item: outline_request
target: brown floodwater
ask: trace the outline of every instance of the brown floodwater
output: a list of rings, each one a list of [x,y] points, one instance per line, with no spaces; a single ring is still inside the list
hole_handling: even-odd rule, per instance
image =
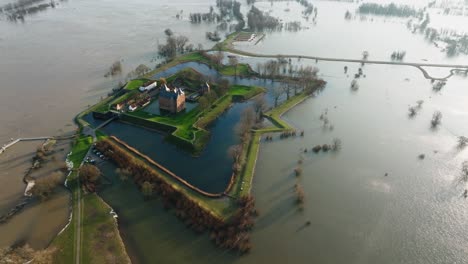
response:
[[[344,63],[318,63],[322,76],[329,84],[321,95],[304,103],[286,115],[286,119],[307,133],[303,140],[278,141],[262,145],[253,190],[261,215],[253,232],[254,251],[242,259],[214,248],[205,236],[195,236],[171,215],[162,210],[160,204],[144,204],[131,186],[120,184],[107,198],[109,204],[119,206],[121,219],[129,227],[125,242],[133,245],[143,264],[159,258],[168,262],[297,263],[463,263],[467,257],[468,242],[466,238],[467,202],[460,197],[466,186],[457,182],[461,162],[468,158],[466,152],[455,149],[457,135],[467,135],[466,78],[454,76],[442,92],[434,93],[429,82],[415,69],[406,67],[364,66],[367,78],[360,80],[361,87],[357,93],[349,90],[351,79],[343,74]],[[142,63],[154,66],[156,43],[164,39],[162,31],[166,28],[189,36],[193,43],[207,45],[205,31],[212,31],[213,26],[193,25],[185,21],[188,12],[206,12],[215,1],[176,0],[172,1],[66,1],[57,8],[27,18],[24,23],[11,23],[0,19],[0,77],[2,81],[0,101],[1,120],[0,143],[6,143],[10,138],[51,135],[73,130],[72,119],[76,113],[94,103],[122,78],[106,79],[102,77],[112,62],[121,58],[126,72]],[[408,33],[403,20],[386,19],[343,21],[344,11],[356,8],[355,3],[317,2],[319,13],[317,25],[307,24],[309,29],[296,33],[271,33],[258,45],[240,47],[252,51],[268,53],[288,53],[353,58],[360,57],[363,50],[369,50],[372,59],[387,59],[392,50],[408,49],[408,60],[444,63],[467,63],[467,56],[448,58],[420,35]],[[68,219],[68,195],[63,190],[47,203],[33,205],[4,225],[0,226],[0,247],[23,239],[37,247],[47,244]],[[26,168],[36,145],[17,145],[1,157],[0,188],[0,211],[7,211],[24,190],[21,173]],[[334,154],[304,155],[303,176],[297,179],[292,175],[302,148],[330,142],[336,136],[343,140],[343,151]],[[294,19],[301,17],[300,12],[284,13],[288,3],[262,3],[258,6]],[[306,194],[305,210],[300,213],[294,203],[293,186],[301,183]],[[444,115],[440,129],[430,130],[429,121],[434,110],[441,110]],[[420,99],[425,100],[422,110],[415,119],[408,119],[407,108]],[[462,25],[459,19],[446,19],[435,12],[434,20],[444,27]],[[329,109],[329,118],[335,129],[323,129],[318,118],[325,109]],[[184,20],[177,20],[174,15],[184,8]],[[358,65],[349,65],[351,72],[357,72]],[[437,70],[433,73],[445,75],[446,70]],[[418,160],[417,155],[426,154],[425,160]],[[133,200],[139,207],[127,207]],[[290,9],[300,8],[290,2]]]
[[[24,22],[13,23],[0,16],[0,79],[2,83],[0,90],[0,145],[7,143],[11,138],[26,137],[49,136],[68,133],[74,130],[73,119],[75,115],[104,96],[120,81],[124,81],[126,74],[141,63],[154,67],[157,57],[156,47],[158,42],[164,42],[164,28],[171,28],[175,33],[187,35],[193,44],[211,45],[205,38],[205,31],[213,31],[213,25],[190,25],[187,20],[188,12],[208,12],[211,1],[192,1],[188,0],[164,1],[126,1],[99,2],[89,1],[63,1],[55,8],[26,17]],[[68,193],[62,189],[50,202],[32,205],[10,220],[8,224],[0,225],[0,247],[6,246],[18,241],[24,241],[36,247],[45,247],[68,220]],[[0,156],[1,167],[0,182],[0,212],[9,211],[13,205],[21,199],[25,188],[22,177],[38,144],[25,144],[21,143]],[[116,60],[121,60],[124,68],[124,75],[113,78],[103,78],[109,66]],[[174,16],[184,9],[183,19],[177,20]],[[12,2],[8,0],[0,0],[0,5]]]

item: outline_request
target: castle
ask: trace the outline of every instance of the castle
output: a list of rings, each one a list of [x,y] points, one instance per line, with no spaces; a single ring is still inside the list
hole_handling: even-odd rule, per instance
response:
[[[186,97],[185,94],[182,89],[178,88],[170,88],[165,84],[164,83],[161,87],[159,95],[159,109],[167,111],[173,113],[177,113],[184,110],[185,108],[185,101]]]

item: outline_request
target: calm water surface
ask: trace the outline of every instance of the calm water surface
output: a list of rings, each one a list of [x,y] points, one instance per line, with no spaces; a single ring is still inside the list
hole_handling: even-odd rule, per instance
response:
[[[212,25],[190,25],[185,14],[182,20],[176,20],[175,15],[182,10],[187,14],[191,12],[206,12],[213,3],[207,0],[193,1],[186,0],[164,1],[85,1],[62,1],[58,7],[26,18],[25,22],[11,23],[0,17],[0,78],[2,82],[0,101],[1,122],[0,129],[0,146],[12,138],[56,135],[74,130],[72,120],[75,115],[104,96],[130,71],[142,63],[154,68],[157,42],[164,42],[164,28],[171,28],[174,32],[188,36],[195,47],[199,43],[207,47],[213,45],[205,39],[205,32],[214,30]],[[23,213],[12,219],[8,225],[8,236],[0,235],[0,247],[11,245],[12,240],[24,238],[26,234],[43,230],[60,230],[68,220],[68,195],[64,192],[60,192],[62,202],[42,204],[34,207],[35,214]],[[13,157],[24,155],[24,151],[13,148],[9,150],[10,156],[0,157],[1,162],[9,165],[1,165],[0,183],[9,183],[0,185],[0,192],[8,196],[0,204],[0,212],[7,211],[20,199],[25,187],[21,182],[24,171],[11,168],[19,161]],[[112,79],[107,79],[103,77],[109,66],[116,60],[122,60],[125,75]],[[57,232],[46,232],[40,238],[30,235],[26,241],[36,247],[45,247]],[[0,5],[12,2],[8,0],[1,0]],[[64,212],[58,215],[51,213],[56,211]],[[36,145],[29,150],[34,153]],[[38,217],[45,221],[36,221]]]
[[[415,68],[365,65],[364,70],[367,78],[360,80],[360,89],[353,93],[349,88],[351,80],[343,74],[344,63],[318,63],[321,75],[329,84],[321,95],[303,103],[284,117],[307,134],[303,139],[278,140],[261,146],[253,190],[261,214],[253,233],[254,250],[242,259],[214,248],[205,236],[195,236],[170,214],[165,213],[157,201],[144,203],[131,184],[117,184],[102,195],[117,210],[126,232],[124,238],[141,263],[152,263],[156,258],[165,263],[182,263],[187,262],[268,263],[465,263],[468,256],[467,226],[468,205],[461,195],[466,186],[458,183],[461,163],[467,158],[467,152],[456,149],[456,136],[468,134],[468,123],[464,122],[468,116],[466,81],[464,77],[453,77],[441,92],[433,93],[430,82]],[[33,17],[25,24],[11,24],[0,20],[0,29],[3,34],[0,40],[1,60],[0,70],[3,82],[0,109],[3,114],[0,138],[4,142],[17,135],[53,134],[71,127],[65,127],[76,112],[97,101],[115,81],[101,78],[113,60],[123,58],[125,67],[131,68],[154,57],[155,42],[164,37],[159,33],[167,27],[190,36],[194,43],[204,43],[205,26],[194,26],[172,18],[181,6],[204,12],[212,2],[178,1],[149,2],[140,0],[136,2],[119,2],[69,1],[59,8]],[[319,15],[318,24],[298,33],[273,33],[256,46],[238,45],[243,49],[264,53],[292,53],[335,57],[360,58],[363,50],[369,50],[372,59],[387,59],[393,50],[407,49],[407,61],[419,61],[468,63],[465,56],[449,59],[421,36],[412,34],[405,28],[405,21],[385,19],[343,21],[344,11],[355,8],[355,4],[318,1]],[[330,142],[336,136],[343,140],[343,148],[338,154],[302,154],[304,175],[297,179],[292,174],[303,148]],[[306,194],[305,210],[300,212],[294,203],[293,186],[301,183]],[[430,130],[429,121],[435,109],[443,112],[442,125],[436,130]],[[426,103],[415,118],[409,119],[407,115],[408,106],[421,99]],[[458,19],[446,19],[435,16],[433,21],[441,26],[465,25]],[[319,117],[326,108],[333,131],[323,129]],[[287,3],[276,3],[274,9],[266,2],[257,5],[281,14]],[[64,219],[50,218],[47,225],[60,226]],[[19,223],[10,228],[24,233],[25,228]],[[447,75],[447,70],[433,69],[434,74]],[[351,73],[357,71],[358,65],[347,64]],[[66,36],[57,41],[50,41],[55,36]],[[418,160],[418,154],[426,154],[425,160]],[[225,151],[215,147],[220,155],[225,155]],[[24,191],[18,183],[18,192]],[[311,226],[303,227],[308,220]],[[154,155],[165,155],[156,151]]]

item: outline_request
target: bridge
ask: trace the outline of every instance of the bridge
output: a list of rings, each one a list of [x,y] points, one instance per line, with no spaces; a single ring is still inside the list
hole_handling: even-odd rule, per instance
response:
[[[18,143],[22,141],[36,141],[43,140],[54,139],[54,137],[34,137],[32,138],[19,138],[10,142],[11,143],[6,144],[0,148],[0,154],[4,153],[7,149]]]
[[[102,123],[94,129],[95,131],[100,129],[104,127],[115,120],[119,118],[120,112],[119,115],[116,115]]]
[[[270,54],[260,54],[243,51],[232,48],[227,48],[226,51],[236,54],[249,57],[268,58],[274,58],[278,59],[283,58],[288,58],[309,59],[319,61],[342,62],[358,63],[367,64],[378,64],[391,65],[410,66],[415,67],[422,71],[423,74],[426,79],[445,81],[450,77],[457,72],[463,72],[468,73],[468,65],[452,64],[423,63],[422,63],[395,61],[368,60],[358,59],[334,58],[327,57],[323,57],[300,55],[296,55],[278,54],[274,55]],[[423,67],[451,68],[450,73],[447,77],[441,78],[436,78],[429,75]]]

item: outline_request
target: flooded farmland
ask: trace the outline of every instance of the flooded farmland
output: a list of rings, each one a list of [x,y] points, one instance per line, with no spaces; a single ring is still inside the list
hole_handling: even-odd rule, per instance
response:
[[[306,133],[304,138],[280,140],[276,134],[273,141],[262,144],[256,168],[253,191],[260,214],[252,235],[254,248],[250,254],[240,257],[214,248],[206,235],[197,236],[163,208],[157,199],[145,203],[133,184],[122,182],[113,174],[115,169],[108,164],[103,170],[116,183],[103,191],[102,196],[119,214],[124,241],[135,263],[151,263],[157,260],[163,263],[191,262],[196,263],[345,263],[463,263],[468,255],[467,227],[468,203],[462,196],[467,184],[460,181],[461,165],[468,157],[467,150],[457,148],[457,136],[468,135],[467,78],[462,75],[452,76],[442,90],[434,91],[432,85],[417,68],[404,66],[366,65],[293,59],[295,65],[313,65],[320,69],[319,76],[329,83],[324,91],[293,109],[284,116],[287,121]],[[5,33],[0,39],[0,49],[9,51],[0,54],[3,85],[0,106],[5,124],[0,131],[1,142],[6,142],[12,137],[50,135],[73,129],[69,124],[74,115],[106,94],[119,79],[106,79],[102,77],[113,60],[122,59],[125,67],[134,68],[140,63],[150,63],[156,55],[154,43],[163,38],[163,29],[169,27],[190,37],[193,42],[208,45],[204,36],[210,25],[191,25],[186,21],[173,18],[180,8],[206,12],[213,1],[166,1],[155,3],[140,0],[136,2],[103,3],[68,1],[58,8],[31,17],[24,23],[11,24],[0,20],[0,30]],[[455,64],[468,64],[468,57],[462,55],[450,58],[422,36],[409,32],[403,19],[383,18],[344,20],[344,13],[357,7],[354,3],[314,1],[319,13],[315,26],[310,21],[302,32],[271,32],[257,45],[240,43],[235,48],[263,54],[293,54],[340,58],[359,58],[365,49],[374,60],[387,60],[394,50],[405,49],[408,54],[404,61]],[[233,121],[220,118],[214,129],[230,128],[223,138],[215,139],[207,149],[215,156],[225,155],[225,148],[234,140]],[[257,6],[285,19],[292,17],[297,3],[279,3],[259,2]],[[133,142],[128,141],[158,159],[170,162],[171,157],[182,154],[169,147],[158,152],[152,152],[155,145]],[[4,163],[25,162],[34,150],[34,145],[30,149],[11,149],[10,156],[0,157]],[[315,145],[329,143],[336,137],[342,140],[340,152],[315,154],[311,150]],[[443,27],[456,27],[463,24],[465,17],[446,18],[434,11],[433,25]],[[24,223],[34,216],[25,213],[9,223],[8,230],[28,231]],[[12,200],[20,198],[24,188],[19,179],[8,178]],[[296,204],[293,191],[296,184],[302,185],[305,195],[304,209],[300,210]],[[198,164],[208,171],[213,169],[222,174],[229,173],[228,160],[225,156],[226,161],[213,168],[207,162]],[[54,230],[61,226],[68,214],[61,214],[44,224]],[[359,78],[359,89],[351,90],[352,77],[361,66],[366,78]],[[67,210],[67,203],[52,200],[45,211]],[[441,125],[432,129],[430,121],[435,110],[443,114]],[[433,77],[447,76],[449,69],[426,68]],[[411,118],[407,110],[420,100],[424,101],[418,113]],[[249,62],[253,67],[266,59],[241,57],[241,61]],[[125,132],[117,122],[106,127],[116,134]],[[302,160],[302,176],[293,176],[298,160]],[[226,181],[211,178],[210,185],[220,188]],[[70,36],[59,42],[49,41],[50,36],[63,35]],[[174,170],[187,175],[188,169],[173,164]],[[320,116],[325,112],[330,123],[325,127]],[[10,244],[11,239],[0,236],[0,245]],[[10,204],[0,202],[0,212],[7,209]],[[1,182],[13,173],[0,174]],[[5,169],[23,170],[20,163],[16,169],[4,165]],[[148,133],[134,128],[131,133]],[[112,6],[113,13],[103,11]],[[343,70],[346,65],[349,69],[346,75]],[[53,237],[50,231],[45,237]]]

